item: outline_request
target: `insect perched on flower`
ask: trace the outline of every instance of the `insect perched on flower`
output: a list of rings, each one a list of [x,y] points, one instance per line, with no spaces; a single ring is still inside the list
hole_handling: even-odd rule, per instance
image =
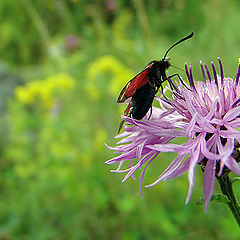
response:
[[[166,75],[166,69],[170,67],[169,58],[167,58],[167,55],[172,48],[184,41],[192,37],[194,33],[192,32],[191,34],[181,39],[167,50],[162,60],[158,61],[153,61],[148,64],[145,69],[138,74],[132,79],[128,82],[122,90],[117,100],[117,103],[121,103],[130,98],[131,97],[130,103],[128,105],[124,113],[124,116],[130,116],[138,120],[142,119],[147,113],[150,108],[152,108],[152,104],[154,97],[158,91],[161,86],[162,89],[162,83],[174,76],[178,76],[181,82],[181,79],[178,74],[174,74],[168,77]],[[119,133],[123,125],[124,121],[122,119],[118,132]]]
[[[155,182],[145,187],[151,187],[163,180],[170,180],[188,172],[189,189],[187,195],[186,204],[189,200],[193,190],[195,175],[195,166],[201,165],[203,172],[203,197],[206,210],[214,189],[215,181],[215,176],[218,180],[223,176],[232,171],[240,175],[239,161],[240,123],[240,61],[235,79],[224,77],[222,64],[219,58],[220,76],[216,74],[216,68],[212,62],[213,75],[211,76],[210,72],[206,65],[201,63],[201,67],[204,81],[193,81],[192,68],[185,67],[187,76],[190,86],[186,88],[181,82],[174,84],[170,78],[169,80],[174,87],[167,89],[173,93],[172,98],[162,99],[158,99],[160,107],[153,107],[152,115],[151,119],[140,121],[124,115],[123,120],[128,124],[125,128],[125,132],[117,136],[123,138],[116,147],[107,147],[120,155],[109,160],[105,163],[110,164],[119,163],[118,167],[114,172],[127,173],[123,180],[124,181],[130,177],[134,177],[134,173],[139,169],[143,169],[140,179],[140,190],[143,179],[146,170],[161,152],[176,152],[178,155],[163,172]],[[181,138],[186,140],[181,144],[177,144],[172,140]],[[126,161],[129,166],[125,169],[121,169]]]

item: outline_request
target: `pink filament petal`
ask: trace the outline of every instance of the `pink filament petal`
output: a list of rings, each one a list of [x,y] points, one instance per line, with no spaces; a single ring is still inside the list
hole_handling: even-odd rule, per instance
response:
[[[236,160],[232,157],[231,156],[226,160],[225,164],[230,170],[239,175],[240,175],[240,167]]]
[[[229,130],[223,130],[219,131],[219,135],[222,137],[227,139],[228,138],[240,138],[240,131],[233,129]]]
[[[236,107],[227,112],[223,118],[225,121],[231,121],[233,120],[240,115],[240,107]]]
[[[188,149],[182,145],[172,144],[157,144],[148,146],[148,148],[161,152],[176,152],[180,154],[186,154],[188,153]]]
[[[207,161],[207,163],[204,172],[203,183],[203,187],[204,205],[204,209],[206,213],[208,206],[208,205],[214,189],[215,181],[216,161]]]
[[[207,147],[207,144],[205,139],[202,139],[201,142],[201,151],[206,158],[210,160],[216,160],[220,159],[220,155],[209,151]]]
[[[188,172],[189,188],[187,196],[186,201],[185,203],[187,204],[189,202],[192,192],[194,186],[195,172],[195,167],[198,160],[199,155],[200,151],[200,146],[197,146],[196,150],[192,153],[190,160],[189,168]]]
[[[185,160],[184,163],[177,168],[165,177],[164,178],[163,180],[166,181],[170,180],[179,176],[185,173],[189,168],[189,166],[190,158],[189,158]]]
[[[159,177],[158,179],[151,184],[144,186],[147,187],[151,187],[155,185],[161,181],[165,178],[172,174],[180,165],[184,159],[185,157],[185,155],[180,155],[182,156],[179,156],[173,161],[172,162]]]
[[[155,153],[156,152],[152,151],[150,152],[143,157],[141,161],[138,162],[135,166],[130,168],[130,170],[126,175],[122,181],[123,182],[125,182],[136,170],[142,166],[142,164],[143,164],[155,154]]]
[[[144,168],[142,172],[140,177],[139,188],[140,194],[143,199],[142,188],[142,184],[145,173],[145,172],[147,168],[150,164],[158,155],[157,153],[156,155],[151,158],[153,159],[150,159],[146,166]]]

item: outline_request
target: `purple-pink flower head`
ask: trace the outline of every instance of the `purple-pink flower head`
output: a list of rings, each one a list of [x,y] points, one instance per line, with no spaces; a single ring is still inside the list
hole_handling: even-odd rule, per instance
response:
[[[147,115],[143,120],[136,120],[130,117],[123,117],[126,124],[124,132],[116,137],[122,139],[118,142],[116,147],[107,147],[121,154],[105,162],[108,164],[118,163],[118,168],[112,172],[126,172],[123,182],[127,180],[130,176],[134,178],[134,172],[141,168],[140,185],[140,192],[142,196],[142,183],[146,168],[150,166],[151,162],[162,152],[176,152],[178,155],[152,184],[145,187],[151,187],[163,180],[169,180],[188,172],[189,187],[186,202],[187,204],[191,196],[194,184],[195,172],[195,166],[200,165],[203,171],[203,191],[205,210],[206,210],[210,199],[214,189],[215,181],[215,177],[219,176],[225,172],[232,171],[240,176],[240,168],[237,161],[233,157],[233,153],[236,149],[236,145],[240,140],[240,104],[240,85],[239,81],[240,71],[240,62],[235,79],[224,77],[222,64],[219,58],[220,74],[219,76],[213,63],[212,64],[212,76],[206,65],[200,62],[204,81],[194,81],[191,66],[189,68],[185,64],[186,74],[191,87],[186,87],[181,83],[175,83],[170,79],[172,88],[167,90],[172,91],[172,98],[157,99],[159,102],[159,107],[153,107],[152,114],[149,120]],[[172,143],[172,140],[184,137],[185,142],[181,144]],[[128,162],[128,167],[122,170],[123,162]]]

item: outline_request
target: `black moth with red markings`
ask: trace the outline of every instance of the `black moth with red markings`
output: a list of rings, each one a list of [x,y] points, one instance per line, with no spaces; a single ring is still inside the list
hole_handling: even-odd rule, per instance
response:
[[[166,75],[166,71],[171,65],[169,62],[169,58],[166,57],[169,51],[174,47],[180,43],[192,37],[194,33],[192,32],[191,34],[181,39],[167,50],[162,60],[158,61],[153,61],[148,64],[145,69],[138,74],[128,82],[121,92],[117,100],[117,103],[121,103],[131,97],[129,104],[124,112],[124,116],[130,116],[135,119],[140,120],[145,116],[150,108],[152,108],[152,104],[155,96],[160,87],[162,90],[162,83],[174,76],[178,76],[181,82],[181,80],[178,74],[174,74],[168,77]],[[124,121],[122,119],[118,132],[119,133],[123,125]]]

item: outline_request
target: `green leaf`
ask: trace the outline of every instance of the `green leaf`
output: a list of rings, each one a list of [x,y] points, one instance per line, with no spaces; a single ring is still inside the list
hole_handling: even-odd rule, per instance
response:
[[[230,201],[226,195],[222,194],[213,194],[210,201],[215,201],[216,202],[228,204]]]
[[[240,177],[236,177],[232,179],[232,183],[233,183],[240,180]]]
[[[214,202],[225,203],[223,204],[228,204],[230,201],[226,195],[220,194],[213,194],[210,200],[210,201]],[[203,197],[200,197],[200,198],[196,200],[196,205],[199,206],[203,205],[204,201],[203,203]]]

